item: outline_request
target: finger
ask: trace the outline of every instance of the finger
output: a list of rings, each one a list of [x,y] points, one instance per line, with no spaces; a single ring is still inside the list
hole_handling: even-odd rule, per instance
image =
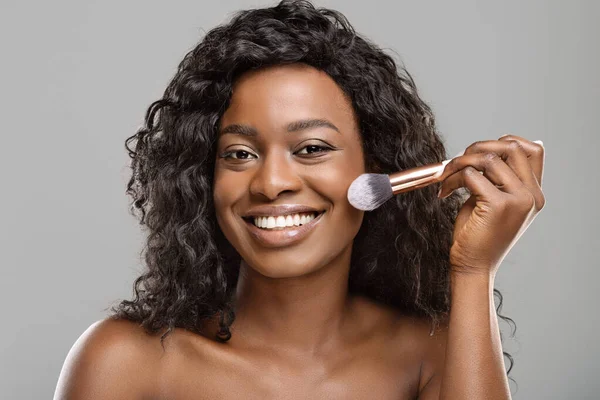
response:
[[[493,152],[499,155],[502,160],[508,165],[525,185],[533,192],[541,191],[538,182],[528,158],[527,153],[518,140],[512,140],[501,140],[479,141],[472,144],[465,150],[465,154],[479,153],[484,152]]]
[[[523,189],[524,184],[510,167],[495,153],[490,152],[488,153],[474,153],[468,154],[452,159],[446,166],[442,178],[442,190],[445,194],[449,187],[455,186],[457,181],[460,181],[460,177],[454,176],[459,171],[470,166],[483,173],[483,176],[500,190],[509,193],[516,193]]]
[[[439,197],[444,198],[450,195],[455,190],[464,187],[468,189],[471,194],[478,200],[492,200],[503,193],[491,182],[485,177],[475,168],[469,165],[450,176],[447,181],[447,186],[442,188]]]
[[[519,136],[508,134],[499,138],[500,141],[514,140],[520,143],[521,147],[524,149],[533,172],[540,187],[542,186],[543,171],[544,167],[545,149],[542,143],[535,143]]]

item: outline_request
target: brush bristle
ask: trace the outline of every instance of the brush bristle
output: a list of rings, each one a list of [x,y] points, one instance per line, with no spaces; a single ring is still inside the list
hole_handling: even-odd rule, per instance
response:
[[[366,211],[370,211],[379,207],[393,196],[392,188],[390,182],[389,176],[385,174],[362,174],[352,182],[348,191],[348,199],[351,205],[358,209]]]

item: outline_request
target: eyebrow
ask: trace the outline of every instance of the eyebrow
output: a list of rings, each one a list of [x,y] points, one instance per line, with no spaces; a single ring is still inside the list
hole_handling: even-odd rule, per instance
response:
[[[341,131],[331,122],[325,119],[304,119],[289,123],[287,126],[287,132],[291,133],[303,130],[319,127],[326,127],[339,132]],[[232,124],[223,128],[220,132],[220,134],[235,134],[247,136],[257,136],[258,134],[257,130],[249,125],[239,124]]]

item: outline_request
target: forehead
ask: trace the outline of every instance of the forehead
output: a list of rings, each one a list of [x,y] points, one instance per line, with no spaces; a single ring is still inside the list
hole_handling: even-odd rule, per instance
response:
[[[222,126],[231,123],[246,123],[269,128],[279,129],[282,125],[292,121],[304,118],[326,118],[332,120],[342,130],[355,130],[355,118],[351,103],[342,90],[329,75],[322,71],[303,64],[288,64],[268,67],[245,73],[235,82],[229,107],[224,114],[221,121]]]

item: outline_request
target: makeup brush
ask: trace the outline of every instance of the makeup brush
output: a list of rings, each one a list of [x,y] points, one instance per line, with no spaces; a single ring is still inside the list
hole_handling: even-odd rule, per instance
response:
[[[376,209],[395,195],[427,186],[440,181],[437,179],[441,176],[446,165],[453,159],[464,154],[464,150],[452,158],[441,162],[408,169],[388,175],[386,174],[375,174],[369,173],[361,175],[353,181],[349,188],[347,196],[351,205],[360,210],[369,211]],[[541,140],[533,142],[542,144]]]

